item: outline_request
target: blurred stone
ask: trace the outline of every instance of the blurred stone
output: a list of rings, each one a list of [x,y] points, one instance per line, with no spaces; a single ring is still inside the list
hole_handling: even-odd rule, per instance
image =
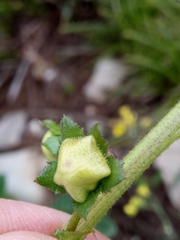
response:
[[[180,140],[179,140],[175,142],[154,162],[155,167],[160,170],[163,180],[167,188],[169,196],[173,205],[180,210]],[[179,181],[175,181],[175,178],[176,180],[178,176],[179,180]]]
[[[43,74],[43,77],[42,78],[47,82],[51,82],[56,79],[56,78],[58,75],[57,71],[53,68],[49,68],[45,70]]]
[[[29,148],[16,151],[5,153],[0,154],[0,175],[5,175],[6,185],[6,189],[7,193],[19,200],[31,202],[41,204],[46,202],[46,193],[45,189],[41,187],[37,184],[33,182],[45,165],[45,160],[40,153],[37,152],[35,148]]]
[[[29,133],[36,137],[43,137],[44,133],[44,129],[39,122],[39,120],[35,119],[31,119],[28,123],[27,129]]]
[[[85,86],[83,90],[85,95],[88,99],[97,103],[104,103],[106,100],[106,91],[109,91],[114,89],[119,86],[124,79],[124,78],[127,74],[129,69],[125,64],[121,63],[120,62],[113,59],[103,59],[98,62],[97,63],[95,67],[91,77]]]
[[[27,121],[27,114],[23,111],[15,111],[17,112],[13,112],[5,114],[0,120],[0,150],[2,150],[14,147],[21,143],[22,139],[22,136],[25,130],[26,125]]]

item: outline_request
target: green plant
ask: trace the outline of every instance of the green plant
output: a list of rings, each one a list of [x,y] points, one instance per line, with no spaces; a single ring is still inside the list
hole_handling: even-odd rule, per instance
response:
[[[0,198],[8,198],[6,199],[10,198],[12,199],[15,198],[11,195],[7,193],[6,188],[6,180],[4,175],[0,175]]]
[[[41,185],[53,190],[56,194],[69,192],[73,199],[74,212],[68,224],[61,230],[56,230],[55,235],[58,239],[65,240],[69,240],[74,239],[83,240],[88,233],[93,232],[93,228],[114,203],[116,202],[131,185],[149,166],[167,147],[180,137],[180,103],[178,103],[148,134],[123,160],[123,164],[108,152],[108,146],[106,141],[102,138],[98,128],[99,124],[95,124],[85,137],[84,131],[69,119],[64,116],[59,126],[55,123],[49,124],[50,121],[43,122],[51,131],[58,128],[58,134],[59,147],[57,151],[57,159],[48,161],[48,166],[40,174],[35,181]],[[54,180],[54,176],[58,174],[60,168],[70,169],[68,175],[64,175],[65,181],[65,185],[58,185],[60,181]],[[101,176],[99,174],[101,167],[106,169],[106,173]],[[94,174],[97,172],[98,178],[92,174],[95,165],[97,167]],[[83,155],[87,159],[84,165],[83,162]],[[85,193],[82,198],[81,188]],[[68,149],[63,146],[68,143]],[[95,162],[89,164],[87,160]],[[81,186],[79,179],[83,179]],[[50,144],[49,149],[54,148]],[[91,183],[89,189],[88,180]],[[76,197],[80,193],[80,199]],[[92,172],[90,165],[93,165]],[[82,163],[79,165],[79,159]],[[89,180],[90,175],[93,178]],[[109,168],[110,172],[107,170]]]
[[[117,224],[111,218],[109,214],[106,214],[96,226],[96,229],[103,233],[105,235],[110,238],[112,238],[117,234],[118,228]],[[73,213],[72,199],[69,194],[68,196],[67,194],[65,195],[61,195],[57,196],[53,202],[52,201],[51,207],[56,208],[54,209],[60,210],[66,212],[70,214],[74,214]]]
[[[175,100],[174,95],[170,96],[172,91],[173,93],[179,85],[180,70],[180,66],[178,58],[180,51],[180,31],[178,26],[180,19],[180,4],[174,0],[168,0],[164,2],[163,0],[105,0],[97,0],[96,3],[100,18],[100,20],[95,22],[71,22],[63,26],[62,30],[79,33],[85,37],[91,45],[95,46],[97,51],[100,53],[121,58],[126,62],[134,67],[133,74],[133,78],[128,79],[128,83],[129,87],[127,95],[136,98],[144,96],[144,93],[152,99],[152,97],[166,97],[171,100],[171,108],[180,98],[179,90]],[[122,86],[118,93],[122,95],[126,92]]]

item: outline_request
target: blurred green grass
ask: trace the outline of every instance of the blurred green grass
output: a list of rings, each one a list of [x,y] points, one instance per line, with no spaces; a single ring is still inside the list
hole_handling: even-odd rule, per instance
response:
[[[174,0],[169,0],[165,1],[161,0],[136,0],[132,1],[128,0],[96,0],[96,6],[101,20],[88,22],[70,22],[65,24],[61,29],[61,31],[78,33],[84,36],[87,40],[89,44],[93,45],[100,54],[122,58],[123,58],[125,62],[135,67],[133,74],[136,77],[132,88],[133,92],[132,94],[138,97],[148,93],[153,98],[160,97],[164,97],[170,100],[170,107],[180,99],[180,92],[175,90],[180,87],[180,64],[179,60],[180,50],[180,30],[179,26],[180,18],[180,3]]]

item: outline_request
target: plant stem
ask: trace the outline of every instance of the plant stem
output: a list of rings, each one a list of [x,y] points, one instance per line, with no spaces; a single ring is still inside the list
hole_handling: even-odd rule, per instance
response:
[[[76,212],[74,212],[71,218],[68,223],[67,227],[64,229],[67,231],[75,231],[76,228],[79,222],[80,218],[79,214]]]
[[[180,102],[149,132],[145,137],[123,160],[124,164],[124,169],[125,179],[119,184],[111,189],[111,191],[107,193],[101,193],[87,215],[86,219],[81,218],[77,226],[76,231],[81,231],[83,232],[88,231],[93,228],[112,206],[123,194],[132,184],[152,163],[157,157],[177,139],[180,135]],[[84,238],[79,239],[83,240]]]

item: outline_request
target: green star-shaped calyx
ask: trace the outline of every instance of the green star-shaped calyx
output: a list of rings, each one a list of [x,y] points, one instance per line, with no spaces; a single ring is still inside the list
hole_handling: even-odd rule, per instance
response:
[[[101,179],[110,175],[111,171],[109,167],[105,158],[97,146],[96,141],[94,137],[90,135],[91,136],[86,136],[81,138],[75,139],[69,138],[64,140],[60,148],[58,156],[58,163],[55,175],[54,176],[54,182],[58,185],[63,185],[68,193],[71,195],[74,200],[81,203],[85,201],[89,192],[90,191],[95,189],[98,183]]]

